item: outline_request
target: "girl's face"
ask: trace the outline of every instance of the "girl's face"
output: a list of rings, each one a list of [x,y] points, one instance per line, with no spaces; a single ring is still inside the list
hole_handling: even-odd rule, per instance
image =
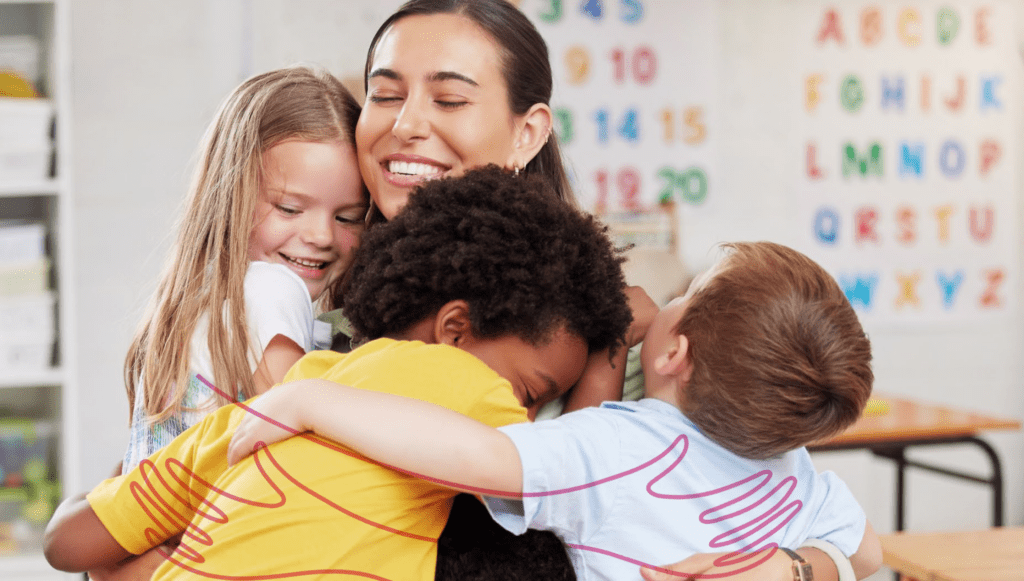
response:
[[[287,140],[264,151],[261,189],[249,242],[249,259],[281,264],[293,271],[307,284],[312,300],[318,298],[330,284],[347,269],[352,260],[362,232],[367,205],[363,192],[354,148],[351,144]]]
[[[425,180],[443,176],[457,176],[469,169],[491,163],[511,168],[520,117],[513,115],[508,103],[506,83],[502,74],[498,47],[490,36],[469,19],[458,15],[438,14],[403,18],[389,28],[377,43],[368,77],[367,97],[356,129],[356,139],[360,169],[375,203],[385,217],[391,219],[404,205],[411,190]]]

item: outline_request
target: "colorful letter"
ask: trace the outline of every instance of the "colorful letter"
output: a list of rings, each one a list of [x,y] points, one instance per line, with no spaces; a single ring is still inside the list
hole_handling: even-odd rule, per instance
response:
[[[812,143],[808,143],[807,148],[807,154],[806,158],[807,164],[807,172],[808,178],[815,180],[824,179],[824,173],[818,166],[816,156],[816,144]]]
[[[859,79],[855,75],[850,75],[843,79],[840,89],[840,100],[843,108],[852,113],[859,110],[864,100],[863,89]]]
[[[905,142],[901,144],[901,154],[898,174],[902,177],[914,175],[919,178],[923,176],[923,160],[925,147],[923,143],[911,143]]]
[[[999,308],[1002,304],[1002,300],[998,294],[998,290],[1005,277],[1005,272],[1001,269],[993,269],[984,271],[984,276],[988,284],[980,299],[980,303],[983,308]]]
[[[816,108],[820,100],[818,89],[819,84],[823,81],[823,76],[820,74],[812,74],[807,77],[805,84],[806,91],[805,106],[807,111],[810,112]]]
[[[844,177],[848,177],[852,174],[858,173],[862,176],[866,176],[869,174],[874,174],[880,177],[883,175],[882,160],[882,148],[880,144],[876,142],[871,144],[867,153],[863,156],[858,155],[857,151],[853,144],[848,143],[844,146],[842,168]]]
[[[942,292],[943,300],[943,305],[947,310],[951,309],[954,303],[957,292],[964,279],[964,272],[962,269],[956,271],[950,278],[939,270],[936,275],[938,283]]]
[[[917,292],[917,286],[921,277],[920,271],[916,271],[910,274],[896,273],[895,275],[900,288],[895,304],[896,308],[900,309],[906,306],[920,307],[920,299]]]
[[[990,172],[994,164],[998,162],[1001,156],[1001,146],[997,141],[990,139],[982,142],[980,146],[980,174],[983,178]]]
[[[992,206],[987,206],[983,208],[972,206],[969,213],[969,230],[972,238],[979,243],[986,243],[990,241],[994,230],[994,210]],[[980,224],[981,220],[978,214],[983,214],[984,220],[984,224]]]
[[[887,109],[891,102],[895,104],[896,108],[900,111],[904,111],[904,78],[899,75],[891,85],[890,80],[886,77],[882,77],[881,81],[882,89],[882,96],[881,105],[882,109]]]
[[[931,81],[930,77],[923,76],[921,80],[921,109],[924,113],[930,110],[930,97]]]
[[[840,285],[851,304],[856,307],[858,303],[866,310],[871,310],[874,289],[878,282],[878,274],[876,272],[865,275],[859,274],[852,278],[846,275],[842,274],[837,278]]]
[[[936,208],[935,212],[938,223],[938,238],[940,242],[945,243],[949,242],[950,232],[950,218],[955,208],[951,205],[944,205]]]
[[[939,162],[940,168],[947,177],[954,178],[958,177],[964,169],[966,159],[966,155],[962,146],[954,140],[948,140],[940,147]]]
[[[878,218],[878,213],[876,209],[870,206],[866,206],[858,209],[855,215],[856,230],[855,241],[858,243],[865,241],[879,242],[878,236],[876,230],[876,226]]]
[[[945,103],[950,110],[955,112],[961,109],[965,103],[966,89],[966,82],[965,77],[961,76],[957,78],[957,90],[954,96],[944,99]]]
[[[882,18],[880,10],[874,7],[868,7],[862,12],[861,23],[861,38],[865,46],[871,46],[876,44],[881,40],[882,34]]]
[[[916,213],[910,206],[900,206],[896,211],[897,232],[896,237],[897,241],[906,245],[910,245],[916,241]]]
[[[920,29],[919,31],[920,15],[916,9],[906,9],[899,14],[897,26],[900,38],[907,47],[914,47],[918,45],[920,41]]]
[[[937,34],[940,45],[949,45],[955,38],[958,32],[960,21],[958,14],[952,8],[946,7],[941,7],[938,13],[937,22]]]
[[[830,38],[834,39],[838,45],[842,45],[844,40],[839,21],[839,17],[834,9],[829,9],[825,14],[823,22],[817,37],[817,43],[823,44]]]
[[[998,84],[1002,81],[1001,77],[996,76],[994,77],[981,78],[982,86],[981,104],[979,108],[983,111],[989,107],[997,109],[1002,109],[1002,105],[996,95],[996,89]]]
[[[822,244],[833,245],[837,244],[840,226],[840,222],[838,213],[834,208],[828,207],[821,207],[815,215],[814,224],[814,231],[817,238]]]
[[[976,12],[975,23],[975,31],[976,39],[979,45],[986,45],[990,43],[990,35],[988,27],[987,19],[989,15],[989,8],[981,8]]]

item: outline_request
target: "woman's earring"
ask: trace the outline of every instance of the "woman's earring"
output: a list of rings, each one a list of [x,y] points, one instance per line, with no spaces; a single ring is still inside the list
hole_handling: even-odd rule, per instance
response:
[[[520,174],[521,169],[519,165],[517,164],[515,165],[514,166],[514,177],[518,177]]]

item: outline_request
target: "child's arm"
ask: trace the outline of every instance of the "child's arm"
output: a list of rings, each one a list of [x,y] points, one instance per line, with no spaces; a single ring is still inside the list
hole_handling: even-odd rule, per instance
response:
[[[250,454],[258,443],[269,444],[286,438],[293,434],[311,430],[324,437],[341,443],[370,458],[402,471],[437,481],[442,485],[458,490],[518,499],[522,491],[522,470],[517,449],[510,439],[498,430],[448,409],[420,400],[344,386],[320,379],[305,379],[283,384],[268,392],[249,406],[249,412],[235,432],[228,450],[228,460],[231,465]]]
[[[65,500],[59,505],[47,526],[44,536],[44,554],[50,565],[56,569],[69,572],[80,572],[115,564],[133,555],[118,544],[106,529],[82,494]]]
[[[660,309],[641,287],[634,286],[625,289],[633,316],[633,320],[625,338],[625,345],[619,345],[613,358],[607,349],[590,355],[582,377],[569,393],[563,413],[594,406],[598,406],[604,401],[618,401],[622,399],[627,360],[629,348],[642,342],[651,322]]]
[[[882,566],[882,553],[880,541],[869,521],[867,521],[864,534],[862,540],[856,553],[850,557],[850,562],[853,567],[857,579],[862,579],[875,573]]]
[[[262,359],[256,369],[254,376],[254,383],[257,394],[262,394],[275,384],[282,382],[287,371],[306,353],[303,349],[291,339],[283,335],[276,335],[268,344],[264,350]]]

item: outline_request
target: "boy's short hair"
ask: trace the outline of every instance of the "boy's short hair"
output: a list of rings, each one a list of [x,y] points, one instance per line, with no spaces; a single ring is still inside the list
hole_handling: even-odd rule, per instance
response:
[[[542,176],[515,175],[493,165],[453,178],[432,180],[413,192],[407,205],[393,220],[370,228],[363,238],[343,290],[344,311],[360,340],[398,334],[433,314],[447,302],[460,299],[468,301],[473,332],[482,338],[511,334],[533,344],[543,344],[560,326],[585,340],[591,353],[620,344],[633,317],[624,294],[623,256],[611,244],[604,225],[559,199]]]
[[[870,396],[873,379],[870,343],[842,289],[824,269],[803,254],[779,244],[758,242],[726,244],[730,251],[713,277],[692,296],[674,331],[687,337],[693,372],[681,398],[681,409],[706,435],[741,457],[765,459],[833,435],[854,424]]]

